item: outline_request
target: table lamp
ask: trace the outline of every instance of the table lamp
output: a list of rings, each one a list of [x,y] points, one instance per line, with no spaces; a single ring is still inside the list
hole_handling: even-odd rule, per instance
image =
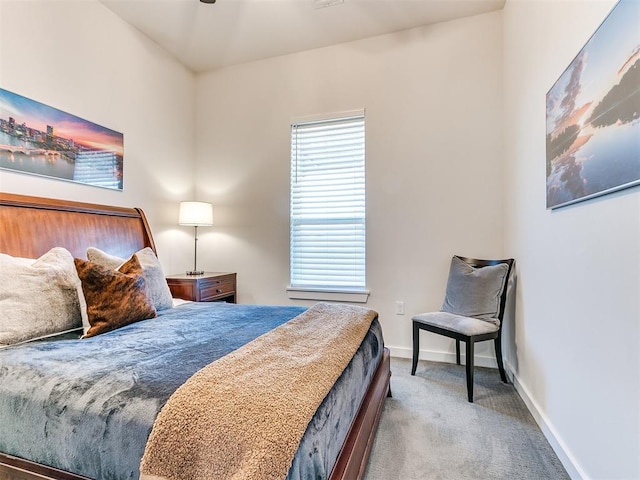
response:
[[[205,272],[197,269],[197,230],[199,226],[213,226],[213,219],[212,204],[205,202],[188,201],[180,203],[178,224],[182,226],[194,226],[194,267],[192,271],[187,271],[186,275],[201,275]]]

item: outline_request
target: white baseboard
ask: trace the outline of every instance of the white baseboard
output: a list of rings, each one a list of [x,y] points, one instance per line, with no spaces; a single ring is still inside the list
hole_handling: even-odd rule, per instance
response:
[[[455,363],[456,359],[455,352],[447,352],[427,350],[420,350],[419,355],[419,360],[424,360],[448,363]],[[474,355],[474,365],[482,367],[497,368],[497,363],[494,357]],[[391,350],[391,356],[402,358],[412,358],[412,349],[403,347],[386,346]],[[465,361],[464,345],[461,345],[461,361],[464,365]]]
[[[521,397],[561,462],[572,480],[588,480],[589,478],[579,465],[562,439],[557,432],[553,425],[535,402],[526,387],[515,374],[512,365],[506,363],[505,367],[508,378],[511,380],[516,390]]]
[[[572,480],[588,480],[589,478],[580,467],[566,445],[558,434],[556,430],[546,416],[542,412],[537,403],[533,400],[526,387],[515,374],[512,365],[505,363],[505,369],[507,376],[522,399],[561,462]],[[420,350],[418,359],[448,363],[455,363],[455,352],[441,352],[425,350]],[[390,350],[391,356],[412,359],[412,348],[387,346]],[[474,361],[475,365],[484,367],[497,368],[495,357],[481,356],[476,355]],[[461,360],[464,365],[465,351],[461,348]]]

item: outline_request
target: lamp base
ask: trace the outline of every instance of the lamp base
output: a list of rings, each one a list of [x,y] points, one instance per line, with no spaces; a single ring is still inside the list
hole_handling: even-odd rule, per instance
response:
[[[193,276],[203,275],[204,273],[204,271],[197,271],[193,270],[195,271],[188,271],[187,270],[186,275]]]

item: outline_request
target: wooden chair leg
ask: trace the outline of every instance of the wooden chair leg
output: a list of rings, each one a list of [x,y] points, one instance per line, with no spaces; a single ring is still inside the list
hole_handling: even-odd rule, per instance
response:
[[[459,365],[461,364],[460,353],[460,340],[455,339],[456,351],[456,364]]]
[[[473,403],[473,390],[474,356],[474,343],[470,338],[466,342],[466,375],[468,398],[469,402]]]
[[[496,357],[499,370],[501,378],[504,383],[508,383],[503,363],[502,351],[501,346],[501,338],[499,337],[495,339],[495,345]]]
[[[411,375],[415,375],[415,373],[417,366],[419,351],[419,332],[420,330],[418,325],[415,321],[413,324],[413,353],[412,368]]]

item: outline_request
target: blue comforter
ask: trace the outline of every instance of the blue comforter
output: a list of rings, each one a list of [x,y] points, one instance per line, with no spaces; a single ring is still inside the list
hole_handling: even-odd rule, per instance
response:
[[[303,307],[238,305],[218,303],[192,303],[162,312],[158,318],[136,323],[109,333],[83,340],[72,338],[41,341],[0,350],[0,451],[39,463],[98,479],[137,479],[139,474],[139,462],[156,416],[171,394],[197,370],[305,311]],[[287,479],[291,480],[324,479],[328,476],[382,353],[382,334],[376,319],[356,355],[319,408],[302,440]]]

